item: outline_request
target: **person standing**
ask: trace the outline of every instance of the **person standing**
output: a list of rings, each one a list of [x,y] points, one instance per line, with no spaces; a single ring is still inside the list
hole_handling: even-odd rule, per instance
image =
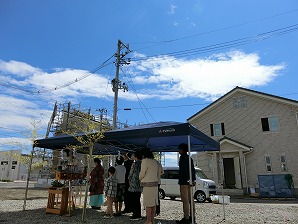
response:
[[[115,176],[117,180],[117,195],[114,201],[115,207],[115,216],[120,216],[121,214],[122,205],[124,200],[125,186],[125,179],[126,169],[124,165],[123,164],[124,160],[122,156],[120,155],[116,160],[117,166],[114,168],[116,169]]]
[[[145,224],[153,224],[156,210],[156,205],[158,205],[158,184],[160,180],[161,170],[161,166],[158,161],[154,159],[154,154],[147,148],[143,150],[143,159],[141,165],[141,169],[139,177],[141,182],[141,186],[143,186],[143,203],[145,208],[146,206],[146,220]]]
[[[175,222],[179,224],[189,223],[193,222],[192,221],[190,209],[191,207],[191,200],[193,201],[193,195],[191,195],[191,187],[195,186],[195,171],[193,161],[191,157],[190,159],[188,153],[187,155],[188,149],[188,145],[184,143],[181,143],[178,147],[180,156],[179,163],[179,179],[178,183],[180,186],[180,190],[181,200],[183,204],[183,211],[184,217],[180,220]],[[189,159],[191,162],[191,179],[190,176]],[[193,202],[193,214],[194,216],[195,214],[195,207]]]
[[[113,216],[113,201],[117,194],[117,180],[114,175],[116,170],[115,169],[114,167],[110,167],[108,170],[108,174],[109,176],[105,183],[104,189],[105,193],[105,195],[107,198],[107,209],[106,213],[107,215],[103,217],[105,218],[112,218]]]
[[[94,158],[95,168],[91,171],[90,176],[90,186],[89,190],[90,194],[90,205],[92,209],[100,209],[102,204],[103,204],[103,199],[104,179],[104,169],[101,164],[101,160],[98,158]]]
[[[130,202],[130,192],[128,191],[129,185],[128,177],[130,173],[131,168],[133,163],[133,160],[131,158],[131,152],[130,154],[129,152],[124,155],[124,165],[126,169],[125,180],[125,189],[124,200],[125,210],[124,208],[123,213],[130,213],[132,210],[132,206]]]
[[[130,198],[129,198],[132,211],[132,215],[130,219],[131,220],[140,220],[142,219],[141,214],[141,205],[140,200],[142,189],[140,182],[139,176],[141,168],[141,161],[142,157],[140,152],[138,151],[134,153],[134,159],[136,161],[132,164],[128,178],[129,183],[129,187],[128,189]]]
[[[160,207],[160,199],[158,194],[158,206],[157,204],[156,209],[155,216],[158,216],[159,215],[161,210]],[[161,172],[160,175],[164,174],[164,171],[161,164],[159,162]],[[158,193],[159,195],[159,191],[161,183],[161,179],[159,179],[158,188]]]

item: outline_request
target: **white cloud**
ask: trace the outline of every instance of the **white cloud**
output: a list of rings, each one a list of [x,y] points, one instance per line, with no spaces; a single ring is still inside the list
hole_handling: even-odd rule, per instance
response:
[[[190,23],[190,27],[192,28],[197,26],[196,23],[192,23],[194,22]]]
[[[22,62],[10,61],[8,62],[0,61],[0,84],[5,86],[7,85],[11,87],[10,91],[14,88],[24,90],[25,92],[34,93],[40,92],[39,97],[43,98],[46,97],[56,98],[59,96],[67,97],[86,96],[92,96],[96,97],[107,98],[113,95],[111,88],[107,88],[110,82],[108,78],[98,75],[89,73],[85,70],[56,68],[53,72],[46,72]],[[68,82],[74,82],[77,78],[78,82],[67,86]],[[49,92],[52,94],[43,94]],[[81,80],[82,77],[86,77]]]
[[[172,4],[171,3],[170,8],[167,13],[170,15],[175,14],[177,6]]]
[[[139,99],[149,99],[174,100],[191,97],[194,98],[201,98],[207,100],[214,100],[226,93],[236,86],[248,88],[255,86],[259,86],[266,85],[276,78],[279,74],[285,68],[285,64],[269,65],[262,65],[258,53],[251,53],[247,54],[240,51],[231,51],[226,53],[212,55],[206,58],[200,58],[186,59],[169,56],[156,57],[131,63],[126,72],[126,80],[122,80],[129,84],[130,91],[124,93],[120,90],[119,97],[125,100],[136,101]],[[88,77],[56,91],[53,91],[46,94],[25,94],[5,87],[5,94],[0,94],[0,104],[1,108],[0,113],[0,126],[8,128],[25,129],[29,127],[32,120],[43,120],[42,126],[46,126],[52,112],[54,102],[58,99],[58,103],[65,102],[71,99],[78,102],[86,97],[105,98],[103,99],[112,100],[114,95],[112,91],[109,78],[103,76],[99,74],[91,74]],[[70,69],[56,69],[50,73],[22,62],[10,61],[8,62],[0,61],[0,83],[17,86],[24,89],[37,90],[49,90],[74,80],[88,74],[86,70]],[[135,56],[144,57],[146,56],[135,53]]]
[[[166,153],[165,154],[165,166],[169,166],[176,167],[178,166],[178,152],[168,152]]]
[[[5,90],[0,96],[0,117],[2,118],[0,121],[1,132],[9,130],[9,128],[15,130],[13,134],[19,134],[19,131],[27,130],[31,127],[31,123],[33,120],[40,121],[43,128],[43,136],[45,133],[45,129],[52,113],[54,102],[63,103],[70,100],[74,103],[80,103],[80,99],[87,97],[91,97],[112,99],[113,95],[108,78],[94,74],[89,74],[87,71],[74,69],[54,69],[53,72],[46,72],[23,62],[11,61],[0,61],[0,83]],[[44,92],[55,88],[86,75],[89,76],[73,84],[55,91]],[[8,135],[6,139],[10,139],[10,135]],[[36,91],[40,91],[39,95]],[[25,91],[25,92],[19,90],[21,89]]]
[[[173,21],[173,25],[175,26],[179,26],[179,23],[177,21]]]
[[[0,145],[8,146],[12,147],[10,146],[16,146],[14,147],[19,148],[23,146],[24,145],[28,146],[32,145],[32,142],[27,138],[22,138],[13,137],[9,138],[0,138]],[[18,145],[20,144],[21,146]]]
[[[272,81],[286,66],[282,64],[276,65],[261,65],[259,54],[255,53],[246,54],[240,51],[230,51],[230,52],[212,55],[206,58],[181,59],[169,56],[156,57],[131,63],[127,70],[130,75],[132,83],[138,86],[137,94],[140,99],[156,98],[165,99],[176,99],[190,97],[196,97],[209,100],[213,100],[224,94],[236,86],[240,86],[248,88],[255,86],[260,86],[265,85]],[[22,83],[22,88],[28,88],[36,90],[45,91],[58,87],[88,74],[86,70],[70,69],[56,69],[51,73],[43,71],[21,62],[7,62],[1,61],[0,71],[0,80],[6,79],[7,75],[1,75],[1,72],[7,71],[6,68],[10,67],[10,71],[17,71],[18,74],[27,74],[27,77],[23,78]],[[71,98],[82,97],[93,97],[111,99],[114,95],[111,89],[110,80],[106,77],[99,74],[89,74],[88,77],[70,85],[48,94],[40,94],[38,97],[47,101],[51,101],[55,97]],[[18,99],[14,99],[14,104],[18,104],[19,111],[28,111],[35,116],[34,110],[36,106],[32,101],[22,101]],[[123,94],[119,96],[130,101],[138,99],[133,91],[129,91]],[[13,83],[19,83],[21,80],[10,77],[9,81]],[[135,55],[141,57],[145,56],[137,53]],[[21,108],[24,103],[26,108]],[[49,94],[52,98],[47,98]],[[32,72],[30,76],[29,71]]]
[[[174,99],[190,97],[196,97],[208,100],[214,100],[237,86],[248,88],[255,86],[260,86],[265,85],[272,81],[286,66],[282,64],[276,65],[261,65],[260,58],[257,53],[246,54],[240,51],[231,51],[227,53],[213,55],[207,58],[200,58],[187,60],[167,56],[155,58],[151,58],[147,60],[134,63],[130,69],[134,70],[141,66],[143,70],[146,70],[146,83],[154,84],[154,91],[159,98],[164,99]],[[142,80],[138,75],[132,80],[139,84]],[[144,89],[143,92],[148,92],[148,89]]]
[[[2,94],[0,96],[0,106],[1,104],[0,117],[1,117],[0,124],[1,129],[7,130],[16,134],[20,134],[20,131],[28,130],[32,127],[31,122],[35,120],[36,121],[42,121],[44,122],[38,125],[41,126],[46,127],[48,121],[51,115],[52,111],[46,108],[42,108],[42,105],[38,104],[38,99],[37,103],[32,101],[28,99],[29,100],[22,99]]]
[[[109,84],[110,80],[106,78],[99,75],[87,73],[89,72],[84,70],[68,69],[63,69],[65,70],[59,69],[61,70],[51,73],[44,73],[37,75],[31,76],[30,83],[36,85],[41,91],[41,92],[58,88],[56,91],[52,91],[52,93],[65,96],[69,96],[74,97],[79,95],[82,96],[89,96],[100,97],[105,98],[113,95],[112,91]],[[74,83],[64,88],[63,85],[73,81]],[[81,80],[79,79],[85,76],[89,76]],[[76,83],[75,80],[79,80]],[[63,88],[60,88],[61,84]]]
[[[12,60],[8,62],[2,61],[4,60],[0,60],[0,69],[1,73],[8,74],[9,74],[22,77],[37,73],[41,72],[41,70],[37,68],[32,67],[32,66],[25,63]]]

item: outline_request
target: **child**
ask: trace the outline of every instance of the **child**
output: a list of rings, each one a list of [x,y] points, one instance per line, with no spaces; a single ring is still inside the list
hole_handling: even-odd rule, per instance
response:
[[[117,194],[117,180],[114,175],[115,173],[115,169],[114,167],[110,167],[108,170],[109,177],[108,178],[105,183],[104,189],[105,193],[105,195],[107,198],[107,209],[106,211],[107,215],[103,217],[105,218],[112,218],[113,216],[113,201]]]

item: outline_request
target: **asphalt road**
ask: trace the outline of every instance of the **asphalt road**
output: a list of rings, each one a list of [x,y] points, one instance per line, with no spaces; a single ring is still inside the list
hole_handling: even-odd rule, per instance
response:
[[[0,188],[26,188],[27,181],[26,183],[26,181],[22,181],[6,182],[1,182],[0,180]],[[34,188],[34,183],[35,185],[36,181],[30,181],[28,187],[30,188]]]

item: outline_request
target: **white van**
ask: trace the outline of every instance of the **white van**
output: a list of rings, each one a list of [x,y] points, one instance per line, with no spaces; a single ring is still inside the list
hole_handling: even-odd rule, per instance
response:
[[[180,197],[180,188],[178,184],[179,172],[179,167],[163,167],[164,171],[164,173],[161,177],[161,184],[159,190],[159,199],[163,199],[167,196],[171,198],[173,201],[176,197]],[[208,178],[203,172],[200,168],[195,168],[196,178],[196,186],[192,189],[194,189],[194,197],[198,202],[202,203],[206,201],[206,200],[211,201],[210,196],[215,195],[216,193],[216,187],[215,182],[209,179]]]

